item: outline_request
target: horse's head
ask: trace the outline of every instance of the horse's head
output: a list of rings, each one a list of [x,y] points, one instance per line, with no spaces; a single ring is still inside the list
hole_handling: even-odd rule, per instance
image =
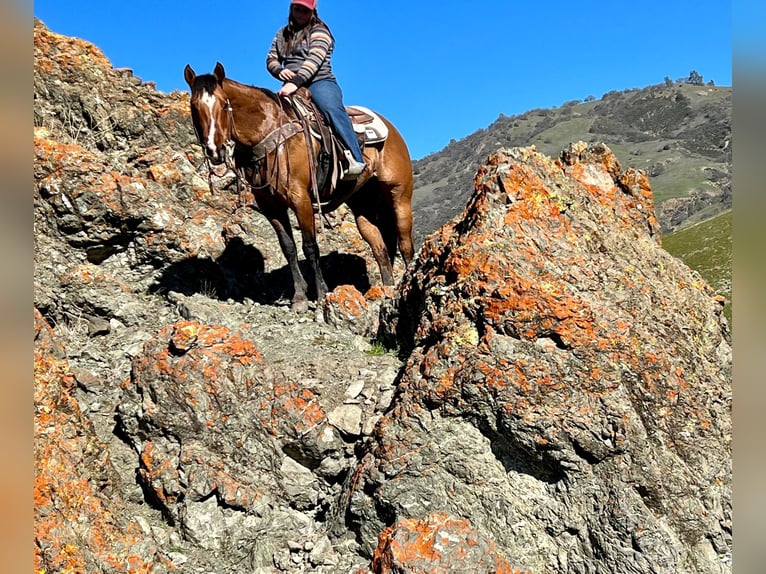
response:
[[[193,69],[188,64],[184,70],[184,77],[191,90],[190,104],[192,120],[197,137],[206,155],[212,163],[219,164],[225,161],[228,153],[227,144],[231,139],[231,122],[230,105],[223,88],[225,73],[223,66],[217,63],[213,74],[196,75]]]

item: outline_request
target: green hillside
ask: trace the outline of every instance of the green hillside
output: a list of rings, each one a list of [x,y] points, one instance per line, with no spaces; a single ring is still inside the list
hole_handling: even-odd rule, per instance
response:
[[[413,198],[416,243],[421,244],[424,237],[462,211],[473,191],[473,178],[479,165],[497,148],[534,145],[543,153],[556,158],[571,142],[603,142],[616,154],[623,168],[632,167],[644,170],[649,177],[658,210],[657,217],[665,234],[720,214],[731,206],[731,87],[668,82],[640,89],[607,92],[599,99],[589,98],[584,101],[571,101],[550,109],[537,109],[515,116],[500,115],[491,125],[460,140],[454,140],[442,150],[413,163],[415,186]]]
[[[726,298],[727,302],[724,308],[725,315],[731,326],[732,292],[731,288],[732,264],[732,211],[729,210],[713,218],[663,237],[663,246],[668,252],[682,260],[691,268],[697,271],[718,293]]]

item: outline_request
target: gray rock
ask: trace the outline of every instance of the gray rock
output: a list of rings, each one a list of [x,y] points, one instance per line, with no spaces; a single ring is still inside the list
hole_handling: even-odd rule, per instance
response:
[[[361,433],[362,410],[359,405],[351,404],[344,404],[337,407],[327,415],[329,422],[344,434],[352,436],[359,436]]]

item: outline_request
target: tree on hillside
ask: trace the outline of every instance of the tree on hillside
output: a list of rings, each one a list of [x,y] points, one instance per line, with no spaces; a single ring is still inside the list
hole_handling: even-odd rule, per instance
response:
[[[702,75],[697,72],[696,70],[692,70],[689,75],[690,76],[686,79],[686,83],[694,85],[703,85],[703,79]]]

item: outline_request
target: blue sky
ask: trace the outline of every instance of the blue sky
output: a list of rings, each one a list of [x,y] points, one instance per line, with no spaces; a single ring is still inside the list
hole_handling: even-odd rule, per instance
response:
[[[732,4],[724,0],[639,0],[632,2],[606,2],[602,0],[513,2],[473,0],[469,2],[396,0],[359,2],[318,0],[319,15],[329,24],[337,42],[332,62],[347,104],[359,104],[381,112],[399,128],[409,146],[413,159],[419,159],[492,123],[501,113],[508,116],[591,96],[599,98],[608,91],[642,87],[688,76],[691,69],[720,86],[732,86]],[[265,55],[278,28],[286,22],[289,0],[211,1],[113,0],[35,0],[33,12],[54,32],[90,41],[103,51],[115,67],[129,67],[144,81],[153,81],[162,92],[188,89],[183,79],[183,68],[188,62],[198,74],[210,72],[219,60],[229,76],[244,83],[276,89],[279,85],[265,70]]]

